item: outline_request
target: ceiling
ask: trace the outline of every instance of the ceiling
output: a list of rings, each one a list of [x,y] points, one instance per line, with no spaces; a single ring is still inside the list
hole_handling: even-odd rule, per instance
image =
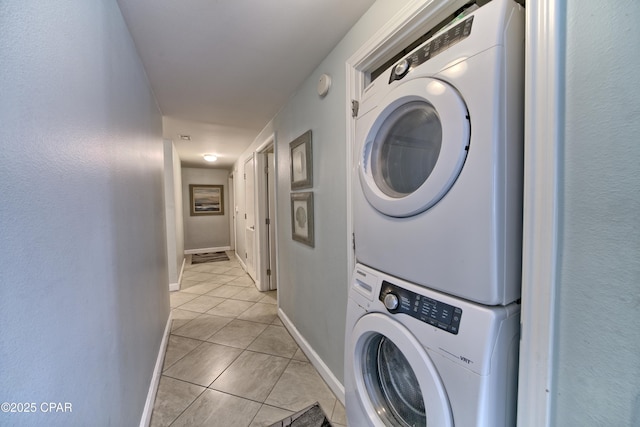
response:
[[[173,140],[183,165],[190,167],[230,168],[263,128],[286,103],[289,98],[372,4],[374,0],[117,0],[143,63],[163,116],[163,137]],[[211,165],[201,158],[206,152],[219,155],[219,160]],[[191,141],[183,141],[178,135],[190,135]]]

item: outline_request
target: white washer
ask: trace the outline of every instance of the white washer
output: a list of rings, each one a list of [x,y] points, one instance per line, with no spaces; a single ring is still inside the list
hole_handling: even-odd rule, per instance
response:
[[[462,300],[415,285],[357,264],[349,293],[345,345],[345,403],[348,425],[352,427],[408,427],[504,427],[516,425],[517,370],[519,341],[519,305],[515,303],[505,306],[489,307]]]
[[[523,87],[524,9],[512,0],[493,0],[434,36],[369,85],[363,92],[356,124],[357,168],[360,183],[354,190],[354,224],[357,261],[418,284],[487,305],[507,304],[518,299],[520,294],[523,166]]]

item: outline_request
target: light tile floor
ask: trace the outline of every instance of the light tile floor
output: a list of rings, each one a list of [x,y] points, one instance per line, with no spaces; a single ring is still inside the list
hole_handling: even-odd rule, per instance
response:
[[[259,292],[236,260],[234,254],[229,252],[230,260],[185,266],[181,291],[170,294],[173,320],[161,378],[151,420],[151,426],[203,426],[248,427],[268,426],[318,401],[335,427],[346,426],[345,408],[327,386],[278,318],[276,291]]]

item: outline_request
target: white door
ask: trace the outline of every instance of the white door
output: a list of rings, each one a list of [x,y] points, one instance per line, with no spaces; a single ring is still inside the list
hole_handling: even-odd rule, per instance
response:
[[[446,391],[435,366],[422,346],[406,327],[384,314],[372,313],[364,316],[356,322],[348,350],[354,355],[353,366],[357,396],[366,412],[370,425],[378,427],[432,426],[443,427],[453,427],[453,419]]]
[[[255,263],[255,160],[252,155],[244,164],[245,207],[245,264],[248,273],[254,281],[256,280]]]
[[[361,150],[359,162],[360,179],[364,194],[371,205],[385,215],[396,217],[407,217],[423,212],[438,202],[452,186],[461,171],[469,148],[470,128],[468,113],[465,103],[454,88],[442,81],[430,78],[418,78],[398,86],[373,110],[357,121],[356,131]]]

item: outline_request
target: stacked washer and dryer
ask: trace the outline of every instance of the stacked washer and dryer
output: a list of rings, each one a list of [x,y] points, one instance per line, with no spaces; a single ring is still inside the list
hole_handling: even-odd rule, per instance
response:
[[[350,427],[373,426],[496,427],[515,425],[518,363],[521,266],[523,159],[524,9],[512,0],[494,0],[445,27],[364,89],[356,122],[359,184],[354,193],[354,222],[357,263],[349,290],[345,345],[345,391],[347,420]]]

